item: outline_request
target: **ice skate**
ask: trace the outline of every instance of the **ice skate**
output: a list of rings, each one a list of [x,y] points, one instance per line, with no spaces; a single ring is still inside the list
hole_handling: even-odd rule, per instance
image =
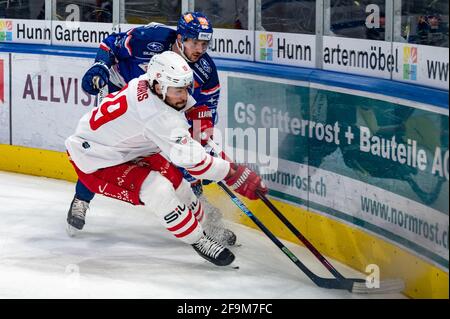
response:
[[[201,256],[212,263],[218,266],[226,266],[230,264],[234,261],[235,257],[233,253],[222,245],[215,241],[205,234],[205,235],[200,238],[197,242],[192,245],[195,251]]]
[[[89,207],[89,203],[85,201],[78,199],[74,197],[69,209],[67,217],[67,227],[66,229],[69,236],[74,236],[78,231],[82,230],[85,224],[86,211]]]

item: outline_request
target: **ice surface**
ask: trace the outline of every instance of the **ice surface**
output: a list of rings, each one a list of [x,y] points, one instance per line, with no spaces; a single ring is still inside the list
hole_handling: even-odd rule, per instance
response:
[[[214,266],[200,257],[190,246],[179,241],[160,225],[155,216],[143,207],[134,207],[128,204],[101,196],[96,196],[87,215],[86,225],[82,233],[73,238],[66,235],[66,216],[74,191],[74,183],[44,178],[4,172],[0,172],[0,298],[213,298],[269,298],[405,298],[400,294],[376,295],[356,295],[345,291],[320,289],[316,286],[262,233],[244,226],[226,221],[227,226],[236,232],[241,247],[231,248],[237,257],[234,265],[239,265],[239,270]],[[314,272],[325,277],[330,275],[306,249],[298,245],[286,242],[286,246],[290,249]],[[331,261],[346,276],[361,277],[365,276],[339,263]]]

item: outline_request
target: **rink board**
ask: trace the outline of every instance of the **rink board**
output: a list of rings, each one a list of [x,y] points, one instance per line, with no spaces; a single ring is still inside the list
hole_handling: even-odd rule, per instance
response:
[[[369,264],[377,264],[381,270],[382,278],[403,278],[407,284],[405,294],[413,298],[448,298],[448,273],[389,242],[346,223],[324,215],[317,211],[308,211],[304,206],[295,204],[276,198],[272,198],[274,203],[285,215],[323,254],[346,264],[357,270],[364,272]],[[76,175],[68,161],[65,153],[7,145],[0,145],[0,169],[3,170],[72,181],[76,181]],[[295,243],[299,242],[261,202],[242,199],[247,206],[276,236]],[[226,218],[251,227],[256,228],[250,219],[231,203],[220,188],[215,185],[205,186],[205,192],[212,203],[220,207],[226,207],[231,210],[224,211]],[[402,268],[401,274],[397,271],[397,266]]]
[[[275,173],[261,174],[275,196],[327,214],[367,230],[406,248],[448,271],[448,115],[446,110],[397,100],[374,99],[368,94],[353,92],[338,92],[332,88],[313,86],[303,82],[259,77],[228,73],[221,83],[228,82],[221,93],[227,95],[227,106],[219,107],[220,124],[225,145],[242,150],[244,148],[256,150],[256,155],[250,165],[261,173],[263,169],[276,168]],[[238,134],[245,135],[256,141],[253,145],[234,145],[231,136]],[[271,127],[278,127],[277,142],[273,150],[266,146]],[[275,151],[273,164],[263,156]],[[233,132],[224,128],[240,128]],[[257,135],[253,127],[260,128]]]
[[[346,143],[344,134],[349,126],[359,132],[364,126],[375,132],[391,127],[404,117],[406,123],[399,123],[407,128],[403,137],[416,142],[432,160],[438,145],[442,154],[448,153],[448,125],[443,124],[448,117],[448,108],[388,98],[371,94],[358,95],[355,91],[327,86],[311,82],[286,80],[233,72],[221,71],[222,88],[218,128],[278,127],[278,112],[288,112],[290,120],[285,132],[280,132],[279,167],[280,177],[264,176],[271,189],[271,195],[293,223],[325,254],[364,272],[369,263],[380,266],[382,278],[401,277],[407,282],[406,295],[413,297],[448,297],[448,249],[443,249],[442,239],[433,242],[382,220],[375,221],[372,216],[360,216],[357,204],[363,192],[367,198],[408,213],[415,218],[438,225],[441,232],[448,228],[448,178],[441,183],[439,178],[432,176],[439,173],[428,163],[423,170],[413,170],[418,180],[430,180],[430,190],[438,186],[438,198],[420,197],[407,181],[399,181],[394,178],[387,180],[381,175],[385,163],[370,155],[348,163],[347,153],[353,160],[358,153],[358,143]],[[0,131],[0,169],[74,181],[75,176],[64,152],[64,139],[74,131],[78,119],[95,105],[95,101],[81,90],[81,77],[91,61],[87,58],[15,53],[1,55],[0,59],[8,60],[9,80],[13,89],[4,99],[9,107],[1,108],[0,119],[11,119]],[[295,238],[271,216],[261,204],[247,202],[249,206],[278,236],[296,242]],[[312,138],[302,136],[300,122],[305,119],[319,123],[331,131],[337,121],[341,134],[330,134]],[[283,181],[287,173],[303,178],[310,175],[317,179],[319,188],[316,192],[306,191],[302,185]],[[367,161],[379,171],[364,170],[377,177],[358,180],[358,176],[347,170]],[[205,192],[218,204],[229,200],[215,187],[210,185]],[[252,223],[236,209],[226,213],[227,217],[248,225]],[[423,128],[439,128],[439,134],[424,135],[420,133]],[[389,169],[401,169],[404,165],[393,164]],[[325,185],[326,195],[320,193],[320,185]],[[344,106],[351,109],[338,113],[338,109]],[[398,112],[396,120],[391,118],[392,112]],[[414,136],[414,129],[420,132]]]
[[[10,74],[9,70],[10,64],[10,53],[0,53],[0,143],[5,144],[10,144],[10,92],[9,88]]]

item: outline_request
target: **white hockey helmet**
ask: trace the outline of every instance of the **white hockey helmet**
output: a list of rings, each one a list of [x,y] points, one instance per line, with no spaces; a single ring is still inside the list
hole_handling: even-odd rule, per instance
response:
[[[193,71],[182,57],[173,51],[167,51],[153,56],[149,62],[147,70],[147,74],[150,87],[152,87],[155,80],[161,87],[163,98],[165,100],[168,87],[184,87],[193,85]]]

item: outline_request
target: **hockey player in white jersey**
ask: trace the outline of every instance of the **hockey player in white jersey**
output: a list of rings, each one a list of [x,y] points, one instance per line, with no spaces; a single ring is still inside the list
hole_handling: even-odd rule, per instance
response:
[[[218,181],[222,180],[236,192],[251,199],[257,199],[256,190],[266,194],[267,189],[257,174],[244,166],[233,164],[207,154],[201,144],[192,138],[189,132],[189,126],[183,113],[196,103],[189,93],[193,83],[193,72],[185,60],[174,52],[168,51],[151,58],[147,73],[131,81],[121,91],[109,95],[103,100],[101,105],[82,117],[74,134],[67,139],[65,144],[71,161],[80,179],[91,191],[131,203],[135,205],[144,205],[157,215],[160,221],[175,237],[192,246],[197,253],[214,264],[221,266],[230,264],[234,259],[233,253],[204,231],[202,226],[203,216],[203,208],[192,191],[190,185],[176,166],[185,168],[190,174],[199,179]]]

